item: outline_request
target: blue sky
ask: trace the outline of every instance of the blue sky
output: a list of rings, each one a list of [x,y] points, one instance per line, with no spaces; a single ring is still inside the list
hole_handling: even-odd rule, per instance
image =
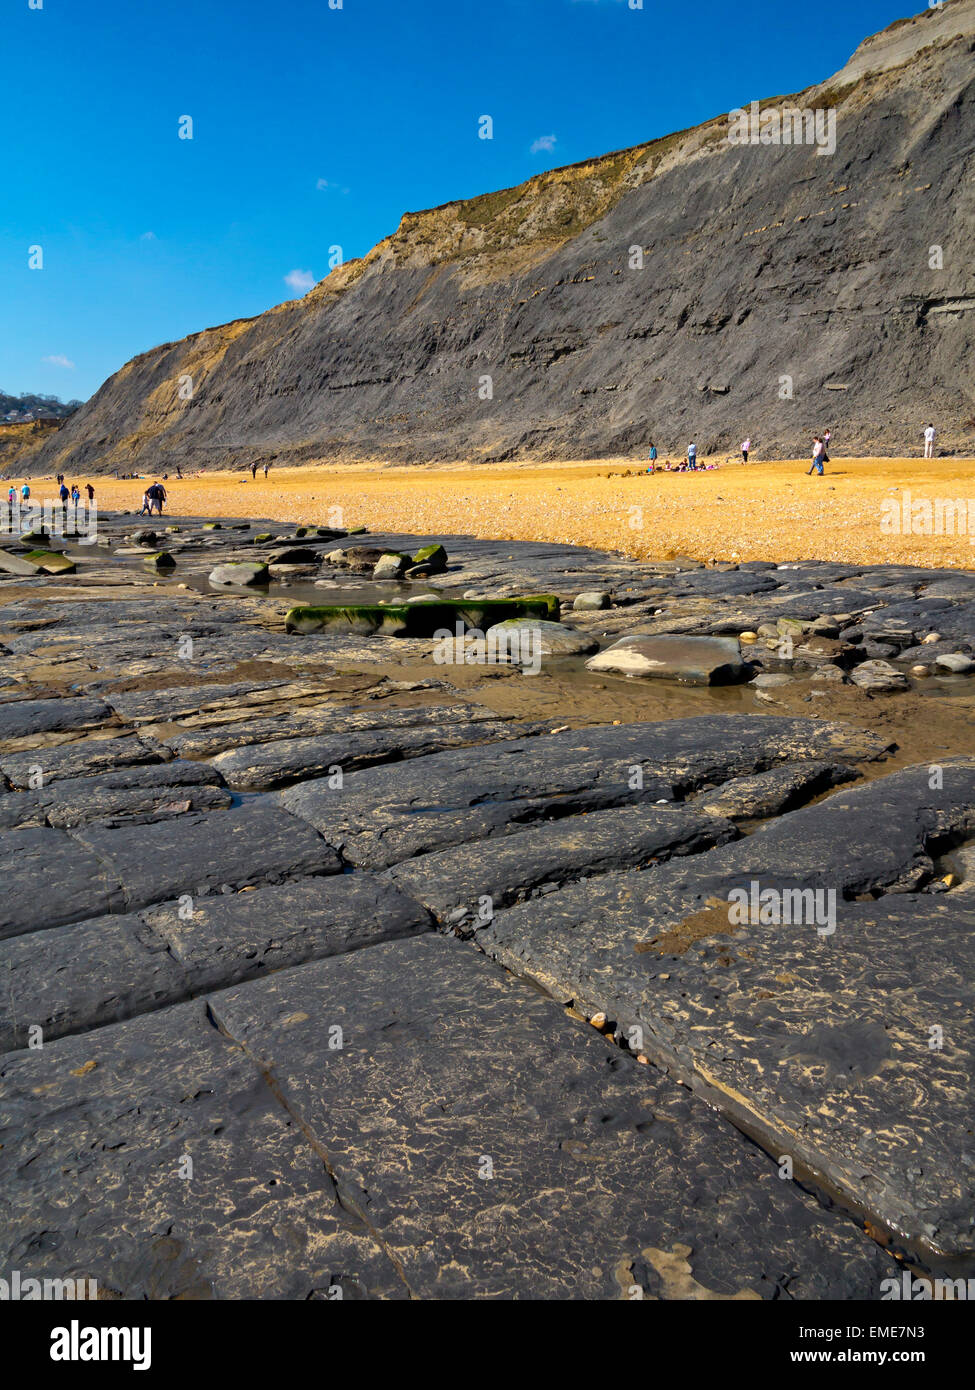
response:
[[[922,7],[917,0],[855,0],[840,6],[787,5],[766,0],[698,0],[695,4],[628,0],[343,0],[339,10],[324,0],[116,0],[7,0],[1,15],[5,79],[0,104],[6,158],[0,205],[0,388],[86,398],[131,355],[193,331],[263,310],[304,291],[305,277],[323,278],[333,244],[350,259],[395,229],[402,213],[514,184],[541,170],[652,139],[760,97],[795,92],[837,70],[863,37]],[[494,139],[476,138],[481,115],[493,117]],[[28,269],[28,247],[43,247],[43,269]],[[193,140],[178,139],[179,119],[193,119]]]

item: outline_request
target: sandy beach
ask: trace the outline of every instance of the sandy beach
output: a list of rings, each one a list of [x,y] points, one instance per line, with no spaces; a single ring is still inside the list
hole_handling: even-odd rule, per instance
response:
[[[167,481],[169,514],[270,517],[280,520],[413,533],[472,533],[477,537],[568,542],[620,551],[637,559],[671,558],[682,553],[707,561],[792,560],[811,557],[850,563],[894,563],[970,568],[973,563],[973,528],[956,522],[952,534],[924,534],[924,505],[971,499],[971,513],[975,518],[975,459],[833,458],[824,478],[805,476],[806,460],[751,461],[716,459],[717,469],[691,474],[637,472],[643,465],[631,459],[578,463],[418,467],[309,465],[301,468],[273,468],[268,476],[214,471]],[[139,510],[143,487],[154,478],[145,472],[141,481],[94,477],[97,502],[102,508]],[[922,521],[913,534],[903,532],[905,495]],[[882,531],[884,506],[896,501],[899,533]],[[32,479],[35,500],[44,498],[46,479]]]

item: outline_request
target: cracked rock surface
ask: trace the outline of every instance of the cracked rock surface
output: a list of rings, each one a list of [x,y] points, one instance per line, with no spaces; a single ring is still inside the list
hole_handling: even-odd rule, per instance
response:
[[[108,1295],[130,1298],[597,1298],[876,1299],[898,1253],[931,1270],[972,1260],[975,1183],[970,1137],[975,745],[965,732],[973,701],[964,661],[937,667],[938,657],[975,651],[975,588],[949,572],[830,564],[713,570],[693,562],[645,564],[569,546],[396,536],[354,538],[323,529],[180,518],[171,577],[154,584],[126,518],[99,518],[99,545],[75,554],[76,573],[0,578],[0,1263],[42,1277],[94,1278]],[[315,574],[335,585],[342,604],[430,594],[555,594],[565,629],[531,675],[507,663],[437,661],[433,640],[284,631],[287,611],[322,598]],[[709,687],[586,671],[586,651],[640,633],[719,642],[753,683]],[[441,539],[447,555],[437,573],[377,583],[370,565],[342,564],[345,550],[409,552]],[[311,574],[271,575],[268,590],[210,588],[214,568],[291,552]],[[888,660],[906,684],[867,693],[847,677],[872,661]],[[922,694],[907,675],[908,659],[931,667]],[[609,608],[572,608],[582,592],[606,594]]]

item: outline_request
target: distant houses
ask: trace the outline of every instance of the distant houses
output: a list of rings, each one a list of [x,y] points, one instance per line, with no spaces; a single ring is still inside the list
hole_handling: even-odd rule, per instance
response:
[[[0,420],[0,427],[17,425],[32,424],[34,432],[57,427],[64,423],[64,418],[54,415],[38,414],[32,411],[9,411]]]

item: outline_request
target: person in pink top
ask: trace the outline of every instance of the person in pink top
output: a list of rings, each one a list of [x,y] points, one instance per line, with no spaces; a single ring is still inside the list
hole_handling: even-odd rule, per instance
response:
[[[744,464],[748,462],[748,455],[751,448],[751,442],[750,437],[747,437],[741,444],[741,453]]]

